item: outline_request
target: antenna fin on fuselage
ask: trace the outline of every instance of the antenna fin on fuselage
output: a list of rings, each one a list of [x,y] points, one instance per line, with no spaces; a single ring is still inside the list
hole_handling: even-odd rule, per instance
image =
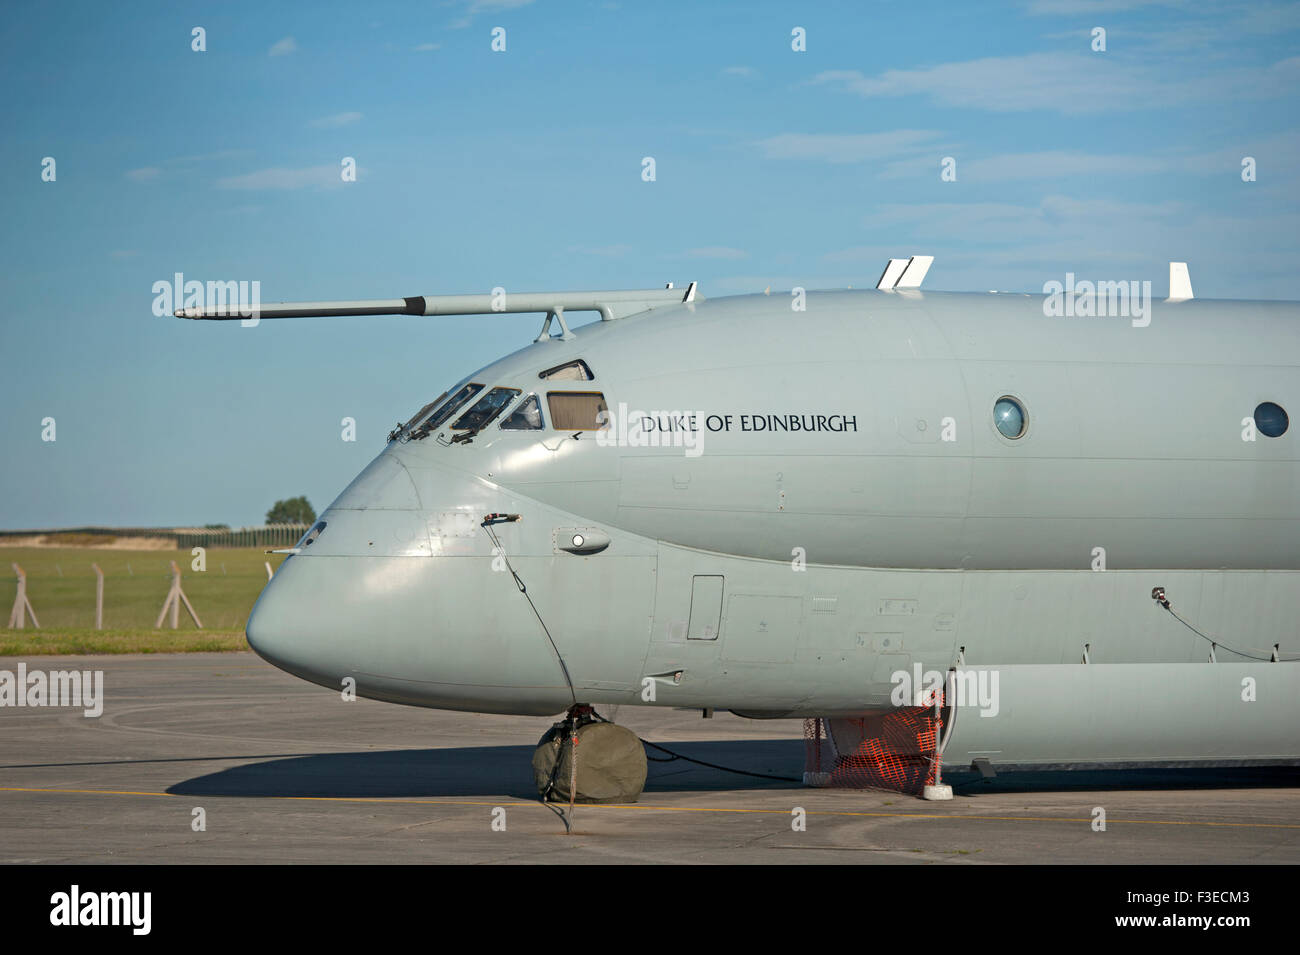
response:
[[[892,290],[908,264],[909,259],[890,258],[875,287],[879,290]]]
[[[877,290],[889,290],[905,288],[919,288],[934,260],[934,256],[914,255],[907,259],[890,258],[876,285]]]
[[[1187,262],[1169,262],[1169,298],[1165,301],[1175,303],[1194,299]]]
[[[934,256],[924,255],[911,257],[902,275],[897,282],[896,288],[919,288],[934,260]]]

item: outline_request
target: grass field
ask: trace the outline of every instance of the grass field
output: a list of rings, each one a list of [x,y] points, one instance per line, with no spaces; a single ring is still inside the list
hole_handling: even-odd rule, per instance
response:
[[[155,630],[149,629],[103,630],[83,629],[33,630],[29,628],[24,630],[0,629],[0,655],[21,657],[43,655],[206,652],[249,650],[243,631],[206,630]]]
[[[6,621],[18,586],[10,564],[17,562],[27,574],[27,593],[41,626],[34,630],[29,619],[24,630],[0,629],[0,655],[63,653],[124,653],[235,650],[248,648],[242,633],[253,605],[267,581],[266,562],[276,569],[284,555],[267,555],[260,549],[208,549],[205,572],[192,571],[190,551],[159,550],[139,551],[58,547],[54,548],[0,548],[0,608]],[[181,567],[183,589],[205,627],[199,631],[181,607],[179,631],[169,630],[170,614],[163,630],[152,629],[170,588],[172,559]],[[91,563],[97,563],[104,573],[104,631],[94,631],[95,576]]]

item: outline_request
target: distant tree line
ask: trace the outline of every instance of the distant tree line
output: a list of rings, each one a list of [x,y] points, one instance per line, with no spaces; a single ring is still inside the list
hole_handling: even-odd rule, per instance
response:
[[[266,524],[282,524],[286,523],[311,524],[316,521],[316,513],[305,496],[299,496],[294,498],[276,501],[274,505],[266,514]]]

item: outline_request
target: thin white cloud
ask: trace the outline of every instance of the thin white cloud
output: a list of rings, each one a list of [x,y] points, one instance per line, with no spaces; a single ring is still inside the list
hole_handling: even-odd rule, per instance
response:
[[[1092,176],[1127,176],[1151,174],[1167,171],[1171,165],[1168,159],[1150,155],[1091,154],[1072,151],[1043,151],[1030,153],[1004,154],[958,162],[957,172],[959,180],[986,182],[1015,180],[1058,179]]]
[[[1252,100],[1287,94],[1300,82],[1300,57],[1293,57],[1268,65],[1207,70],[1201,60],[1186,69],[1172,69],[1168,63],[1134,62],[1112,54],[1074,53],[1035,53],[1015,56],[993,57],[910,70],[891,70],[869,77],[858,71],[825,71],[811,78],[811,85],[823,85],[866,98],[896,98],[921,95],[942,106],[995,111],[1053,110],[1068,114],[1084,114],[1222,101]]]
[[[1152,250],[1168,250],[1168,258],[1179,259],[1177,235],[1189,228],[1190,209],[1178,202],[1141,203],[1107,199],[1080,199],[1052,194],[1033,204],[990,202],[893,203],[884,205],[861,221],[871,234],[891,237],[890,245],[857,246],[826,253],[823,260],[839,265],[854,264],[868,272],[882,268],[887,258],[919,253],[934,254],[947,265],[956,257],[955,249],[977,241],[979,251],[970,253],[970,261],[990,273],[994,266],[1069,268],[1080,260],[1080,249],[1086,249],[1085,258],[1134,264],[1152,258]],[[957,288],[1027,288],[986,276]]]
[[[531,4],[534,0],[471,0],[462,15],[452,22],[449,26],[453,29],[462,29],[470,26],[475,17],[484,14],[503,12],[519,8]]]
[[[1094,16],[1087,20],[1076,19],[1076,28],[1069,31],[1044,34],[1047,39],[1073,39],[1088,47],[1091,43],[1091,29],[1096,26],[1106,26],[1119,46],[1112,49],[1140,50],[1144,55],[1168,53],[1195,53],[1200,57],[1223,58],[1235,48],[1253,60],[1260,35],[1275,36],[1300,29],[1300,5],[1294,2],[1272,3],[1261,0],[1207,0],[1194,6],[1182,6],[1176,16],[1165,16],[1162,11],[1154,11],[1154,15],[1133,21],[1126,19],[1120,24]],[[1073,16],[1076,0],[1069,0],[1060,8],[1066,12],[1057,14],[1045,4],[1030,5],[1029,13],[1040,12],[1063,16]],[[1124,11],[1089,6],[1085,12],[1090,15]]]
[[[1269,136],[1241,139],[1237,138],[1214,151],[1183,156],[1174,160],[1176,167],[1192,174],[1215,175],[1230,173],[1239,177],[1243,159],[1248,156],[1255,159],[1262,181],[1293,183],[1300,178],[1300,132],[1294,130]],[[1292,196],[1296,195],[1292,186]]]
[[[840,134],[783,133],[757,142],[766,158],[780,159],[817,160],[835,163],[849,163],[890,158],[914,152],[921,147],[933,148],[933,142],[942,134],[929,130],[898,130],[880,133]]]
[[[993,240],[1002,236],[1022,239],[1035,237],[1058,238],[1063,227],[1076,226],[1086,222],[1113,230],[1121,223],[1129,227],[1136,221],[1151,222],[1184,218],[1188,212],[1184,204],[1173,200],[1156,203],[1145,203],[1102,198],[1080,199],[1059,195],[1048,195],[1035,204],[987,202],[962,203],[954,202],[902,204],[885,204],[862,221],[869,228],[905,226],[910,234],[924,235],[932,234]]]
[[[417,52],[424,52],[435,51],[441,49],[441,44],[437,43],[427,42],[416,45],[412,49]]]
[[[253,154],[251,149],[226,149],[210,153],[181,156],[168,160],[168,162],[177,163],[200,162],[238,158]]]
[[[748,66],[729,66],[720,71],[723,76],[733,76],[745,78],[752,78],[757,76],[757,71]]]
[[[721,246],[693,248],[684,253],[686,257],[696,259],[725,260],[740,260],[748,257],[748,253],[739,249]]]
[[[1244,158],[1248,156],[1267,166],[1270,177],[1291,181],[1300,176],[1300,133],[1294,131],[1230,143],[1210,152],[1191,153],[1163,150],[1140,154],[1099,154],[1065,150],[999,154],[994,156],[964,158],[961,149],[953,149],[958,182],[993,182],[1047,180],[1068,181],[1082,178],[1131,177],[1147,175],[1239,176]],[[938,153],[891,162],[881,173],[881,178],[938,178],[940,167]]]
[[[1240,204],[1223,211],[1208,211],[1201,196],[1190,194],[1186,201],[1123,201],[1112,198],[1051,195],[1029,202],[992,202],[892,203],[874,210],[862,219],[863,232],[876,244],[837,249],[821,257],[838,271],[848,266],[873,283],[887,258],[919,253],[936,255],[936,264],[926,285],[932,289],[977,290],[999,289],[1038,292],[1047,279],[1063,281],[1066,270],[1088,279],[1150,279],[1161,296],[1166,288],[1169,261],[1189,261],[1196,294],[1208,298],[1246,294],[1252,298],[1294,298],[1294,240],[1296,202],[1292,188],[1282,185],[1280,196],[1269,196],[1264,185],[1238,183],[1229,190],[1241,194]]]
[[[1105,110],[1118,99],[1130,99],[1148,84],[1140,77],[1141,70],[1119,64],[1113,59],[1089,58],[1081,54],[1035,53],[1020,56],[992,57],[910,70],[889,70],[870,78],[858,71],[824,71],[810,81],[866,98],[896,98],[913,95],[925,95],[940,105],[1001,111],[1037,109],[1064,109],[1073,113]]]
[[[290,36],[282,39],[271,46],[268,52],[270,56],[281,56],[291,54],[297,51],[298,47],[294,38]]]
[[[1115,13],[1155,6],[1183,6],[1181,0],[1030,0],[1026,7],[1029,14],[1062,16],[1088,14]]]
[[[605,246],[587,247],[569,247],[568,252],[576,254],[615,258],[626,256],[633,251],[632,246],[625,244],[614,244]]]
[[[342,184],[341,167],[333,164],[301,168],[276,167],[259,170],[243,175],[219,179],[216,184],[219,188],[240,190],[297,189],[310,186],[334,186]]]
[[[308,125],[314,128],[327,129],[337,128],[352,124],[362,119],[364,114],[357,112],[344,112],[310,121]]]
[[[136,182],[147,182],[155,179],[160,175],[161,171],[158,167],[144,167],[133,169],[126,172],[126,177]]]
[[[1259,0],[1250,0],[1246,3],[1238,4],[1233,17],[1228,23],[1234,22],[1237,27],[1247,33],[1273,35],[1300,30],[1300,6],[1292,1],[1278,3],[1266,3]],[[1215,17],[1216,24],[1224,25],[1225,21],[1223,17]]]

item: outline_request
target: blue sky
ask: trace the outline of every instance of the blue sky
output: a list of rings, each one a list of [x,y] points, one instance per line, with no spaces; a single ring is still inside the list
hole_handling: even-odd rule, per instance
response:
[[[1097,279],[1150,279],[1163,296],[1169,259],[1188,260],[1197,297],[1296,299],[1300,214],[1300,4],[1047,0],[1003,4],[579,3],[461,0],[442,3],[56,3],[7,5],[0,14],[0,74],[4,82],[0,312],[0,528],[259,522],[274,499],[305,493],[321,509],[382,446],[387,429],[468,372],[532,340],[540,324],[534,316],[273,321],[252,328],[154,317],[152,285],[178,271],[197,280],[259,280],[264,301],[573,288],[636,288],[698,280],[705,297],[772,289],[871,286],[890,255],[935,254],[926,288],[1035,291],[1070,272]],[[356,158],[357,182],[340,181],[342,157]],[[357,419],[357,442],[340,440],[342,417]],[[940,181],[940,161],[955,158],[957,181]],[[57,441],[41,441],[42,418],[56,418]],[[1241,181],[1244,156],[1256,159],[1257,181]],[[791,50],[792,28],[805,28],[807,51]],[[493,27],[506,29],[506,51],[491,51]],[[207,51],[191,50],[193,27],[205,28]],[[1106,52],[1092,51],[1092,28],[1106,29]],[[43,158],[55,158],[57,180],[41,181]],[[641,180],[644,156],[655,157],[656,181]]]

